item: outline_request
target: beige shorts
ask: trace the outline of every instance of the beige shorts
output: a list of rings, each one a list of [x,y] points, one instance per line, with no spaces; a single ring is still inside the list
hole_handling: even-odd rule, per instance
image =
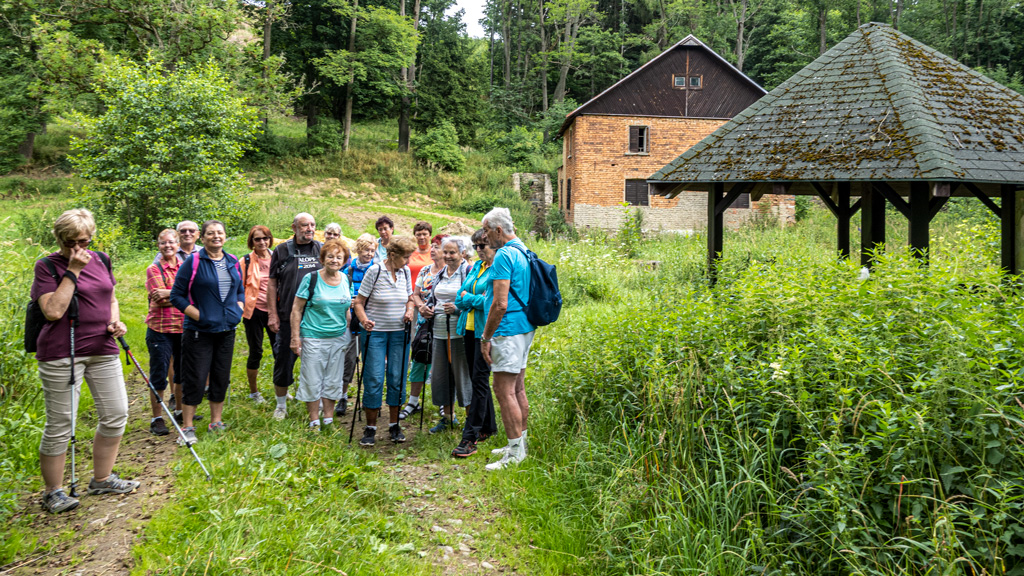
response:
[[[535,331],[512,336],[492,337],[490,354],[492,362],[491,372],[513,373],[518,374],[527,367],[527,362]]]

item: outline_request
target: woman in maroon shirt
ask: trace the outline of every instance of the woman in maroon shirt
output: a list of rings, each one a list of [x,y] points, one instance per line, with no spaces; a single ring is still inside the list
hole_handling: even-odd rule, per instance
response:
[[[45,485],[42,507],[53,514],[76,508],[79,500],[66,495],[62,489],[67,448],[77,410],[83,376],[91,391],[98,416],[98,423],[93,448],[94,473],[88,488],[88,494],[129,493],[139,486],[140,482],[120,479],[112,471],[128,416],[128,401],[115,338],[126,334],[126,328],[119,318],[119,307],[114,291],[115,281],[106,255],[88,250],[95,230],[95,222],[89,210],[75,209],[64,212],[55,222],[53,231],[61,250],[47,257],[55,267],[57,278],[53,277],[43,260],[36,262],[31,297],[38,302],[48,322],[42,330],[37,342],[38,369],[44,392],[46,419],[40,450],[41,469]],[[78,304],[78,320],[74,330],[74,391],[71,385],[71,333],[69,311],[75,298]]]

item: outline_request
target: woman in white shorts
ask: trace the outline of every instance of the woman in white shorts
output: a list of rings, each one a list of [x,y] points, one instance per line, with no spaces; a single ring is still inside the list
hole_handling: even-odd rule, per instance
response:
[[[321,430],[320,409],[322,404],[324,417],[323,427],[333,424],[334,399],[341,398],[346,349],[350,338],[347,316],[352,303],[352,292],[348,277],[339,272],[349,259],[349,252],[344,243],[338,240],[330,240],[322,246],[319,258],[324,267],[316,273],[306,275],[299,285],[290,319],[292,329],[291,348],[301,359],[299,382],[296,399],[306,403],[309,419],[309,426],[312,431]]]

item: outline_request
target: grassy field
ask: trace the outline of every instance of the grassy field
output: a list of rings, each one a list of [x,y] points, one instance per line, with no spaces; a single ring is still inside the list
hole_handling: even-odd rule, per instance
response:
[[[347,431],[309,435],[295,409],[284,423],[271,420],[269,406],[253,407],[244,399],[244,343],[238,345],[227,437],[198,445],[216,480],[209,484],[186,452],[171,462],[174,492],[142,528],[133,548],[133,573],[370,574],[467,574],[491,571],[483,563],[517,574],[1024,574],[1024,385],[1024,312],[1016,287],[998,273],[998,225],[970,202],[956,200],[933,223],[932,261],[927,267],[905,254],[906,228],[896,213],[888,218],[890,249],[866,281],[858,264],[835,259],[834,221],[825,210],[812,207],[807,218],[790,228],[751,226],[726,234],[726,254],[716,286],[707,285],[704,238],[585,234],[579,240],[531,241],[532,248],[557,267],[566,304],[560,322],[539,331],[530,359],[530,458],[513,472],[487,476],[483,456],[457,463],[448,456],[454,439],[416,434],[407,445],[364,451],[347,445]],[[274,159],[249,172],[262,219],[282,236],[293,213],[310,210],[322,225],[335,218],[349,235],[371,230],[377,213],[396,215],[403,230],[420,216],[436,225],[477,221],[487,202],[506,194],[504,172],[480,153],[470,153],[471,169],[461,176],[431,173],[393,150],[385,129],[363,126],[356,130],[358,149],[347,157]],[[0,499],[0,515],[19,518],[0,539],[0,565],[57,547],[61,541],[36,541],[32,517],[19,509],[39,486],[36,450],[43,420],[32,360],[19,353],[18,326],[27,286],[24,272],[42,249],[22,238],[42,238],[53,210],[66,201],[46,179],[35,191],[10,192],[0,237],[5,253],[0,303],[8,313],[3,323],[0,484],[16,487]],[[124,251],[117,260],[118,289],[133,348],[145,364],[143,273],[152,251]],[[227,250],[243,253],[239,238],[230,239]],[[265,361],[260,383],[269,383],[269,363]],[[297,138],[293,123],[278,129]]]

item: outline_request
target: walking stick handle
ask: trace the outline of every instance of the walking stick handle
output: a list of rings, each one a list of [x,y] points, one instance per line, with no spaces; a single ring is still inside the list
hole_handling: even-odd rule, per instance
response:
[[[130,347],[124,337],[125,336],[118,336],[117,339],[122,348],[126,351],[130,351]]]

